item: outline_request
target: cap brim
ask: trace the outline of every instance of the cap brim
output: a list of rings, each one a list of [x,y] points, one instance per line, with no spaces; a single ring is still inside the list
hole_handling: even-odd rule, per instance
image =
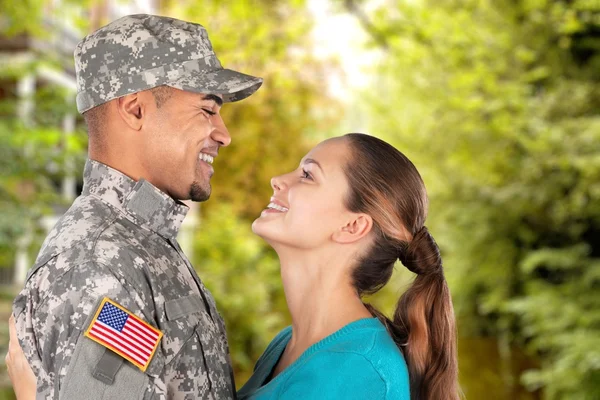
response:
[[[224,102],[233,102],[238,101],[250,96],[259,89],[263,82],[263,79],[228,69],[221,69],[213,72],[201,74],[192,72],[184,76],[178,78],[171,82],[166,83],[167,85],[178,89],[199,93],[207,93],[222,94]]]

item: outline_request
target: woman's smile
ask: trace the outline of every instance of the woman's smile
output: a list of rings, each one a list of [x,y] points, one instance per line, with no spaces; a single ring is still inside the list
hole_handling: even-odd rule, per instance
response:
[[[261,214],[261,216],[264,214],[281,213],[285,213],[290,209],[281,202],[273,197],[270,200],[270,202],[267,207]]]

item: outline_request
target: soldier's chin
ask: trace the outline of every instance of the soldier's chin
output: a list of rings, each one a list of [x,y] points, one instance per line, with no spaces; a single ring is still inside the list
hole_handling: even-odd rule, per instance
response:
[[[190,197],[191,201],[196,202],[203,202],[209,199],[211,194],[211,187],[210,182],[204,186],[197,182],[195,182],[191,185],[190,192]]]

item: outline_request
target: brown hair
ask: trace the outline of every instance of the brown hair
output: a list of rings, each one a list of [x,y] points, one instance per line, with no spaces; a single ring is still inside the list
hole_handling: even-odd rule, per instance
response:
[[[353,274],[353,281],[359,295],[375,293],[390,280],[395,262],[399,259],[405,267],[416,274],[416,278],[408,290],[400,298],[393,318],[389,319],[371,305],[366,307],[385,324],[390,334],[403,353],[409,369],[411,399],[459,399],[459,394],[455,318],[449,289],[444,276],[439,248],[424,225],[427,213],[428,200],[424,184],[416,168],[409,159],[391,145],[375,137],[363,134],[349,134],[345,136],[348,141],[352,155],[344,170],[351,187],[345,204],[350,211],[369,214],[373,220],[373,245],[361,258]]]

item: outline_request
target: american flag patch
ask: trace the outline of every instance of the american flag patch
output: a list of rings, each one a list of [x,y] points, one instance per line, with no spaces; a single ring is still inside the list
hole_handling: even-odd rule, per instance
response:
[[[110,299],[105,297],[102,301],[90,325],[84,335],[96,342],[120,355],[131,362],[143,371],[145,371],[157,348],[163,333],[134,315]]]

